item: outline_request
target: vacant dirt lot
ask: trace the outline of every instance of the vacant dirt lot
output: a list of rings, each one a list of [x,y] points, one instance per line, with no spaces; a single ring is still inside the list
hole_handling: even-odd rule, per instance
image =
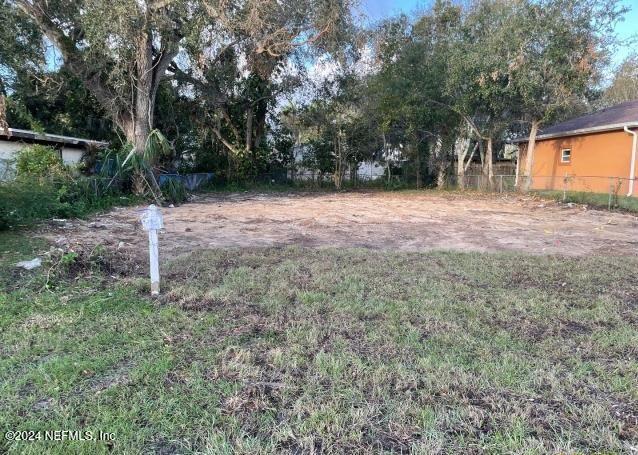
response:
[[[164,208],[165,229],[160,238],[162,252],[165,257],[199,249],[237,247],[257,247],[291,245],[310,247],[353,247],[407,251],[424,251],[436,249],[449,249],[467,251],[520,251],[536,254],[582,255],[599,253],[610,254],[638,254],[638,218],[632,215],[592,210],[579,206],[569,206],[528,197],[426,192],[355,192],[351,193],[296,193],[280,194],[238,193],[200,197],[196,201],[174,208]],[[116,209],[87,221],[70,221],[48,230],[45,235],[60,244],[81,244],[85,247],[100,243],[110,247],[146,253],[146,236],[138,221],[142,207]]]

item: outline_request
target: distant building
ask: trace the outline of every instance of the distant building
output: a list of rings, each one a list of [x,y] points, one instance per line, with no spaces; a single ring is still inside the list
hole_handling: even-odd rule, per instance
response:
[[[309,147],[305,145],[299,145],[294,148],[293,152],[295,172],[289,171],[289,178],[300,181],[309,180],[315,180],[318,176],[318,171],[303,167],[304,155],[310,151]],[[356,172],[358,179],[363,181],[370,180],[375,180],[383,177],[386,171],[382,162],[377,160],[360,162]],[[344,181],[348,181],[351,175],[349,162],[346,166],[344,174]],[[324,180],[332,178],[332,174],[328,175],[324,175]]]
[[[63,162],[70,165],[79,163],[87,149],[94,147],[106,147],[109,143],[86,139],[43,133],[27,130],[9,128],[9,135],[4,130],[0,129],[0,179],[5,178],[12,173],[13,165],[18,151],[30,144],[40,144],[52,147],[58,151]]]
[[[624,103],[542,129],[537,137],[531,179],[531,189],[609,192],[611,188],[620,195],[637,196],[636,178],[638,131],[638,100]],[[518,165],[519,175],[524,175],[525,168],[528,137],[516,141],[520,146]]]
[[[385,176],[386,170],[382,163],[378,161],[366,161],[359,164],[357,171],[357,177],[361,180],[376,180]]]

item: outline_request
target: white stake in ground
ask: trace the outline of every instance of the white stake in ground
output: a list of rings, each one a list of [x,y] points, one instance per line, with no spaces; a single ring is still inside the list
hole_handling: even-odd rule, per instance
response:
[[[144,230],[148,231],[149,237],[150,276],[151,280],[151,295],[158,295],[160,291],[159,259],[158,244],[158,236],[157,231],[163,228],[163,220],[161,212],[156,206],[152,204],[143,213],[141,220]]]

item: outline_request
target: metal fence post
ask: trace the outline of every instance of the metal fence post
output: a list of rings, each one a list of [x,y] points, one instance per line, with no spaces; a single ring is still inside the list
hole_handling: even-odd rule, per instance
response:
[[[609,180],[609,186],[608,205],[608,210],[611,210],[612,199],[613,185],[613,178],[610,177]]]

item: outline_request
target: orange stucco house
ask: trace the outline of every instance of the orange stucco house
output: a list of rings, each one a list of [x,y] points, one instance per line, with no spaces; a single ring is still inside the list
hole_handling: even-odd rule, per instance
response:
[[[638,197],[638,186],[636,182],[638,127],[638,100],[624,103],[542,129],[537,137],[531,176],[531,189],[542,190],[588,191],[606,193],[612,190],[620,195]],[[525,168],[528,137],[517,141],[519,148],[517,175],[523,175]]]

